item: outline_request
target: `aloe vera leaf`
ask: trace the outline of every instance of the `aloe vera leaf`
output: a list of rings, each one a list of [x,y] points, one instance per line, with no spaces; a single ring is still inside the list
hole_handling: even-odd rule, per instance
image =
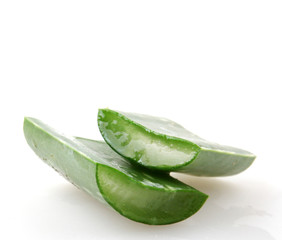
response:
[[[113,208],[122,215],[135,221],[144,223],[157,225],[174,223],[186,219],[198,211],[207,199],[207,195],[175,179],[164,173],[155,173],[143,168],[133,165],[112,150],[106,143],[92,140],[65,136],[37,119],[31,118],[25,118],[24,123],[24,134],[29,145],[39,157],[77,187],[83,190],[106,205]]]
[[[180,125],[168,119],[139,114],[119,112],[108,109],[100,109],[98,113],[98,125],[101,133],[105,141],[118,153],[130,161],[134,162],[151,169],[182,172],[198,176],[227,176],[237,174],[245,170],[251,165],[255,158],[252,153],[236,148],[221,145],[207,141],[190,132]]]

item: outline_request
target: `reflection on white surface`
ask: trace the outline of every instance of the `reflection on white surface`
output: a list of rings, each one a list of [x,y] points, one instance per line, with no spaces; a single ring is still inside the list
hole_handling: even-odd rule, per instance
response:
[[[245,239],[248,237],[256,239],[274,239],[268,232],[261,228],[245,224],[240,224],[241,219],[247,216],[267,216],[268,214],[263,211],[257,210],[249,206],[245,207],[238,207],[234,206],[226,209],[219,206],[213,203],[209,203],[209,208],[206,213],[207,215],[197,219],[195,226],[199,231],[203,230],[205,235],[206,239],[213,239],[217,238],[224,239],[236,239],[240,238]]]
[[[245,199],[242,194],[246,194],[245,190],[236,185],[227,183],[224,181],[186,177],[180,176],[182,180],[210,195],[209,199],[200,211],[190,218],[182,222],[175,224],[163,226],[150,226],[134,222],[123,217],[111,209],[107,208],[70,184],[61,184],[45,191],[47,195],[43,195],[41,199],[34,199],[33,203],[27,207],[29,217],[27,227],[34,226],[34,229],[27,229],[27,232],[32,232],[39,235],[45,239],[59,238],[84,239],[177,239],[242,239],[271,240],[276,239],[263,227],[265,223],[271,222],[272,215],[265,211],[246,204]],[[252,191],[249,196],[252,197]]]

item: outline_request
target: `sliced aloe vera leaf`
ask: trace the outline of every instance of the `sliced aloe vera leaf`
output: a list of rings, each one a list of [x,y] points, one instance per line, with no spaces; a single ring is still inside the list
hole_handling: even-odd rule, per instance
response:
[[[130,161],[135,162],[147,168],[168,171],[176,171],[198,176],[227,176],[237,174],[245,170],[251,165],[255,158],[252,153],[236,148],[221,145],[207,141],[188,131],[180,125],[170,120],[162,118],[140,114],[119,112],[108,109],[100,109],[98,113],[98,125],[101,133],[105,141],[118,153]]]
[[[175,179],[164,173],[155,173],[143,168],[133,165],[116,153],[104,142],[66,136],[53,129],[37,119],[31,118],[25,118],[24,123],[24,133],[27,141],[30,146],[39,157],[77,187],[83,190],[102,202],[111,207],[127,218],[143,223],[156,225],[174,223],[185,219],[192,215],[199,210],[207,198],[205,194]]]

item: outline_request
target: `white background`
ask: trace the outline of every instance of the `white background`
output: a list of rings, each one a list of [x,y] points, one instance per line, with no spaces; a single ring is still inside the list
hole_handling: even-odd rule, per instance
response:
[[[1,196],[0,215],[0,239],[196,239],[250,239],[263,240],[282,239],[282,178],[281,174],[282,160],[282,117],[281,112],[282,92],[282,2],[267,0],[205,1],[105,0],[76,1],[70,0],[26,1],[0,0],[0,7],[0,129],[1,163],[0,172]],[[108,209],[71,185],[40,161],[25,142],[22,130],[23,116],[36,117],[67,134],[97,139],[101,139],[96,122],[97,109],[105,107],[126,111],[145,113],[169,118],[178,122],[194,133],[209,140],[246,149],[256,154],[257,158],[252,166],[240,175],[223,178],[200,178],[176,175],[182,180],[210,196],[203,208],[191,218],[176,224],[164,226],[149,226],[131,221]]]

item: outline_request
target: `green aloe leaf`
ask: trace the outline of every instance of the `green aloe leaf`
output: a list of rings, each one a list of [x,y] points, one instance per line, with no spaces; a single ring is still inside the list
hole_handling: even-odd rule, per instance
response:
[[[252,153],[236,148],[217,144],[205,140],[188,131],[180,125],[170,120],[162,118],[139,114],[119,112],[108,109],[100,109],[98,113],[98,125],[101,133],[104,139],[115,151],[129,160],[145,167],[152,169],[167,171],[175,171],[187,173],[198,176],[227,176],[237,174],[248,168],[256,158]]]
[[[207,199],[207,195],[171,177],[165,173],[158,173],[133,165],[112,150],[108,145],[103,142],[86,139],[65,136],[37,119],[31,118],[25,118],[24,123],[24,134],[29,145],[40,158],[57,171],[69,181],[95,198],[113,208],[118,212],[129,219],[148,224],[153,224],[157,225],[174,223],[186,219],[198,211]]]

